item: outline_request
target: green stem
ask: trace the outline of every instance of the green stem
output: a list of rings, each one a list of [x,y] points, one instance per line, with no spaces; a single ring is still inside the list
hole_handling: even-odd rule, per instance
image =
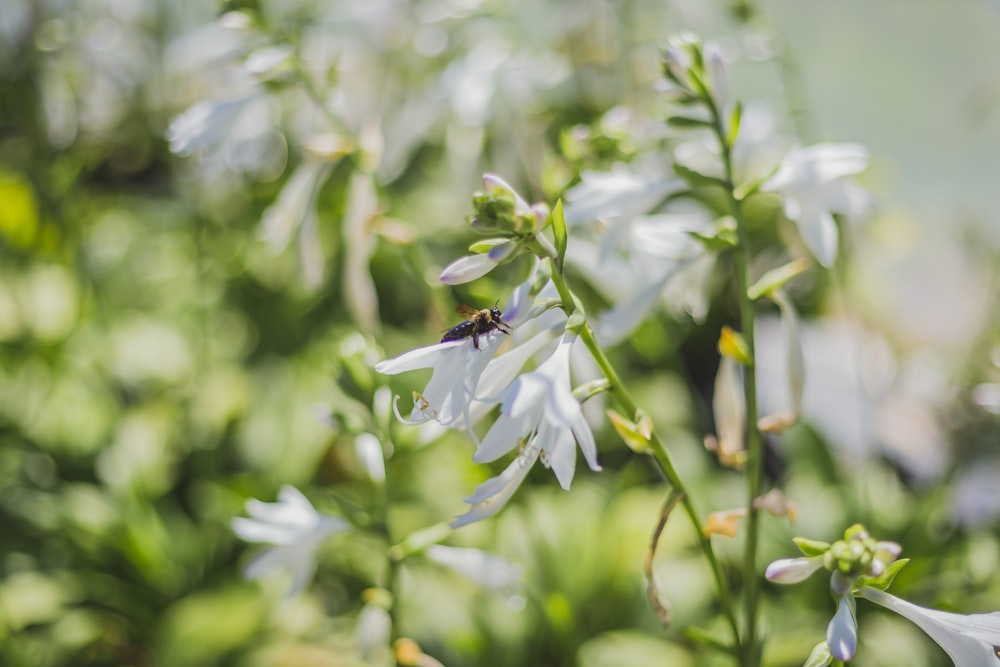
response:
[[[750,362],[744,369],[744,393],[746,408],[747,535],[744,550],[743,571],[745,580],[743,601],[744,631],[742,639],[743,659],[741,664],[745,667],[756,667],[759,663],[757,632],[757,612],[759,604],[759,583],[756,560],[760,526],[760,514],[753,501],[761,495],[763,483],[763,447],[758,425],[758,404],[757,406],[754,331],[754,304],[748,294],[750,254],[748,244],[747,226],[740,199],[736,196],[731,151],[722,117],[713,100],[709,99],[707,103],[712,114],[716,134],[720,144],[725,170],[725,189],[730,212],[736,223],[739,244],[734,253],[742,334],[747,345]]]
[[[721,566],[716,556],[709,536],[705,535],[702,529],[703,524],[665,445],[654,431],[649,442],[654,458],[673,488],[682,495],[681,504],[691,523],[718,589],[720,604],[731,628],[734,644],[739,652],[740,638],[729,590],[724,579]],[[638,406],[597,341],[589,325],[585,322],[578,333],[610,384],[610,390],[622,411],[631,419],[638,411]],[[553,262],[552,280],[563,302],[563,308],[568,316],[574,314],[576,299]]]

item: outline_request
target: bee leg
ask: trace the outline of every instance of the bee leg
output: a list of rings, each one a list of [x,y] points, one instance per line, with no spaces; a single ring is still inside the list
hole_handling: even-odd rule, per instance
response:
[[[478,350],[480,349],[478,344],[479,338],[479,334],[477,330],[473,334],[473,341],[474,347],[477,351]]]

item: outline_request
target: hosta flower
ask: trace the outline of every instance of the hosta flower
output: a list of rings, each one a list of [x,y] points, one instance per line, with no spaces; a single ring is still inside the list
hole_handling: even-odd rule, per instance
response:
[[[414,425],[434,420],[446,426],[454,425],[461,418],[465,424],[470,424],[469,408],[480,377],[506,336],[497,331],[492,331],[479,337],[479,349],[475,348],[470,338],[439,343],[412,350],[392,359],[382,361],[375,365],[375,370],[380,373],[391,375],[424,368],[433,368],[432,377],[423,392],[414,395],[414,405],[408,420],[396,413],[402,422]]]
[[[519,376],[501,395],[501,415],[480,443],[473,460],[480,462],[492,461],[515,448],[519,448],[519,454],[501,475],[482,484],[466,502],[472,505],[469,511],[455,520],[452,525],[459,526],[485,518],[497,512],[510,498],[538,459],[553,470],[561,487],[568,489],[574,476],[577,442],[591,470],[600,470],[596,456],[596,445],[579,403],[573,395],[570,383],[570,351],[575,338],[567,332],[553,354],[534,371]]]
[[[862,587],[859,595],[906,618],[918,626],[946,652],[957,667],[995,667],[1000,664],[1000,612],[965,615],[929,609],[915,605],[885,592],[869,587]]]
[[[291,582],[286,595],[294,595],[304,589],[315,572],[316,565],[315,554],[321,542],[331,535],[348,529],[351,525],[343,518],[319,514],[307,499],[294,486],[282,486],[276,503],[268,503],[255,499],[248,500],[246,504],[247,511],[251,518],[233,518],[232,529],[244,541],[267,543],[275,545],[257,556],[244,570],[244,575],[251,580],[272,575],[276,571],[285,570],[291,573]]]
[[[825,143],[791,150],[784,159],[775,174],[762,184],[761,189],[782,195],[785,215],[797,224],[802,239],[819,262],[826,266],[831,266],[836,256],[838,244],[837,225],[832,216],[833,212],[855,215],[861,213],[867,205],[867,195],[859,188],[843,181],[844,177],[864,170],[868,160],[867,148],[862,145]]]

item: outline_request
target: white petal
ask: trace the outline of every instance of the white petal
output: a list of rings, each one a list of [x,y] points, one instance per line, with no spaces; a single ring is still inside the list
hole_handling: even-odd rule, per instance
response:
[[[535,440],[538,446],[542,447],[549,454],[548,465],[553,471],[561,487],[565,490],[569,490],[575,471],[576,449],[572,433],[568,431],[549,427],[541,430]]]
[[[713,411],[720,452],[731,455],[744,450],[745,415],[746,411],[742,377],[739,363],[728,356],[722,356],[716,377],[713,395]]]
[[[704,214],[663,214],[638,217],[630,225],[632,249],[636,251],[668,259],[679,260],[688,256],[694,251],[700,250],[700,244],[692,238],[691,232],[702,231],[708,222]]]
[[[267,241],[274,251],[279,252],[287,246],[295,230],[301,225],[310,207],[314,205],[318,181],[326,170],[326,164],[316,161],[306,161],[299,165],[284,185],[277,198],[264,212],[260,225],[262,238]]]
[[[391,616],[387,610],[376,604],[366,604],[358,615],[355,631],[355,636],[359,650],[366,659],[370,658],[370,654],[374,651],[389,645],[391,637]]]
[[[649,211],[671,194],[682,190],[687,186],[679,179],[664,179],[657,175],[649,176],[636,175],[624,170],[609,172],[585,172],[581,174],[581,183],[566,193],[565,221],[570,225],[610,218],[628,219]]]
[[[355,440],[355,450],[359,461],[370,479],[377,484],[383,483],[386,478],[385,462],[381,445],[378,439],[372,433],[360,433]]]
[[[827,630],[827,642],[830,648],[831,655],[838,660],[849,660],[853,658],[856,652],[857,644],[857,628],[853,608],[853,597],[848,594],[840,598],[836,614],[829,624]]]
[[[444,343],[439,343],[418,348],[409,351],[395,358],[381,361],[375,364],[374,368],[376,372],[388,375],[393,375],[415,370],[434,367],[441,363],[445,355],[454,350],[452,349],[461,345],[464,341],[449,341]]]
[[[601,314],[598,318],[596,325],[596,332],[601,342],[606,346],[614,345],[626,337],[645,319],[672,274],[668,272],[643,285],[627,299],[620,300],[612,309]]]
[[[490,272],[499,263],[486,254],[476,254],[462,257],[448,265],[441,273],[439,279],[442,283],[454,285],[470,282],[483,276]]]
[[[515,418],[505,415],[501,415],[489,430],[478,447],[473,457],[473,461],[481,463],[491,462],[517,447],[519,439],[528,434],[534,427],[534,421],[529,418]]]
[[[800,414],[805,381],[804,358],[797,316],[793,306],[785,296],[778,296],[776,300],[780,308],[785,337],[787,369],[792,413],[796,416]]]
[[[822,184],[863,170],[867,165],[867,148],[859,144],[839,144],[823,143],[804,148],[792,149],[782,162],[777,172],[762,185],[761,189],[767,191],[782,191],[805,184]]]
[[[996,646],[1000,646],[1000,612],[982,614],[962,615],[923,608],[879,590],[866,587],[860,590],[861,596],[903,616],[918,626],[939,645],[951,658],[957,667],[995,667],[997,663]]]
[[[296,531],[288,526],[276,525],[242,517],[232,518],[231,526],[235,534],[244,541],[281,545],[291,543],[295,538]]]
[[[837,226],[829,211],[818,206],[811,202],[788,198],[785,204],[786,215],[795,221],[802,239],[819,262],[826,267],[832,266],[836,257],[838,246],[838,233]]]
[[[506,504],[523,481],[538,457],[540,451],[536,448],[530,448],[521,453],[500,475],[480,485],[472,496],[465,501],[473,505],[469,511],[453,520],[450,525],[455,528],[489,517],[497,512]]]
[[[574,422],[572,429],[573,434],[579,444],[582,453],[590,469],[596,472],[602,469],[597,460],[597,453],[596,446],[592,431],[583,414],[581,409],[579,415]]]
[[[371,231],[372,221],[378,214],[379,206],[374,180],[371,174],[358,170],[353,173],[348,184],[347,202],[341,226],[345,251],[343,262],[343,294],[348,309],[363,331],[371,332],[379,328],[378,297],[371,271],[370,259],[374,249],[374,236]]]

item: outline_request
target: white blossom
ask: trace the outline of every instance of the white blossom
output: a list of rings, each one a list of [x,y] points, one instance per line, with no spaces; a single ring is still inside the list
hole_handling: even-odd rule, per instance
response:
[[[838,231],[832,212],[858,215],[867,207],[868,197],[861,189],[841,180],[846,176],[858,173],[867,167],[868,153],[864,145],[823,143],[791,150],[784,159],[775,174],[762,184],[761,190],[779,193],[783,198],[783,206],[786,216],[797,224],[802,239],[819,262],[830,267],[835,259],[838,247]]]
[[[906,618],[918,626],[946,652],[957,667],[996,667],[1000,661],[1000,612],[965,615],[929,609],[915,605],[885,592],[864,586],[859,595]]]
[[[469,408],[481,375],[506,336],[498,331],[493,331],[479,337],[480,350],[475,348],[471,339],[454,340],[417,348],[392,359],[382,361],[375,365],[376,372],[391,375],[424,368],[433,368],[432,376],[422,393],[414,395],[414,404],[409,419],[404,419],[397,410],[397,415],[401,421],[414,425],[434,420],[445,426],[452,426],[461,418],[466,425],[471,423]]]
[[[232,527],[237,536],[248,542],[268,543],[274,545],[253,559],[244,570],[244,575],[249,579],[257,579],[270,576],[277,571],[284,570],[291,573],[291,583],[287,590],[287,595],[292,596],[304,589],[316,570],[316,552],[321,542],[331,535],[348,529],[351,525],[342,518],[320,514],[298,490],[286,484],[281,489],[276,503],[268,503],[255,499],[249,499],[245,505],[250,518],[237,517],[232,520]]]
[[[579,403],[573,395],[570,383],[570,353],[575,337],[567,332],[553,354],[534,371],[519,376],[501,395],[501,415],[482,440],[474,456],[476,462],[491,462],[512,449],[519,448],[518,456],[501,475],[482,484],[466,502],[472,505],[470,511],[454,520],[452,526],[459,526],[493,515],[508,501],[539,457],[547,467],[551,467],[562,487],[568,489],[574,476],[577,442],[591,470],[600,470],[596,455],[596,445]]]
[[[521,583],[523,576],[522,568],[509,562],[501,556],[478,549],[453,547],[441,545],[430,545],[424,553],[429,559],[452,570],[486,589],[500,592],[509,591]]]

